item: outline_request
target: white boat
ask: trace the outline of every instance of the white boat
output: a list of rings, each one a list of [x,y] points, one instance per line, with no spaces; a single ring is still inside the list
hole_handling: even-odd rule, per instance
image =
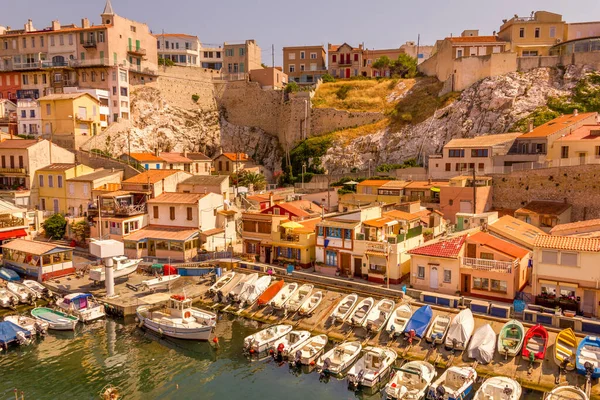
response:
[[[280,339],[276,340],[273,346],[273,351],[283,358],[287,358],[294,355],[296,350],[302,346],[310,339],[311,335],[310,331],[302,330],[292,330]]]
[[[237,285],[229,292],[228,297],[230,301],[235,302],[240,301],[240,295],[248,286],[252,285],[257,281],[259,277],[258,273],[254,273],[247,275],[245,275],[243,279],[239,281]]]
[[[113,275],[114,279],[130,275],[136,271],[142,259],[129,259],[125,256],[118,256],[113,258]],[[97,282],[101,282],[105,281],[105,267],[104,266],[91,269],[89,275],[89,279]]]
[[[282,309],[286,303],[294,294],[298,290],[299,286],[295,281],[291,283],[287,283],[276,295],[269,304],[272,308],[277,309]]]
[[[317,291],[310,296],[302,305],[299,309],[299,314],[303,316],[307,316],[311,315],[314,311],[320,304],[323,299],[323,294],[321,291]]]
[[[425,335],[425,338],[427,342],[436,344],[440,344],[444,342],[444,339],[448,331],[451,320],[449,315],[437,315],[429,327]]]
[[[359,302],[355,308],[352,312],[351,315],[347,321],[353,326],[362,326],[366,320],[367,317],[374,305],[374,301],[372,297],[368,297]]]
[[[371,388],[377,386],[382,380],[387,378],[387,374],[397,358],[397,353],[390,348],[376,347],[366,347],[363,356],[352,366],[348,372],[347,377],[349,385],[355,388],[362,386]]]
[[[477,329],[474,333],[470,342],[467,352],[468,357],[476,359],[480,364],[487,364],[493,360],[496,344],[496,333],[489,323]]]
[[[500,376],[489,378],[483,383],[474,396],[473,400],[487,400],[491,399],[496,400],[519,400],[521,397],[522,389],[519,383],[514,380],[507,377]]]
[[[410,305],[406,304],[402,304],[393,311],[391,316],[388,322],[386,327],[386,331],[388,335],[392,337],[401,335],[405,328],[413,313]]]
[[[247,305],[253,304],[264,291],[268,288],[271,283],[272,276],[268,275],[265,275],[256,280],[253,284],[248,284],[240,294],[239,299],[240,303]]]
[[[0,306],[4,307],[5,308],[14,308],[19,302],[19,297],[5,288],[0,287]]]
[[[378,332],[385,326],[393,311],[396,303],[392,300],[386,299],[381,299],[371,310],[367,316],[363,325],[371,332]]]
[[[303,284],[293,295],[286,303],[284,307],[287,311],[292,312],[297,312],[302,305],[307,301],[315,285],[309,284]]]
[[[51,291],[40,283],[36,281],[32,280],[23,280],[22,284],[31,290],[36,293],[38,299],[39,298],[40,299],[45,297],[48,298],[52,295]]]
[[[45,321],[35,319],[30,317],[19,315],[4,316],[4,320],[12,323],[19,326],[24,329],[28,330],[32,336],[37,335],[45,335],[49,328],[49,323]]]
[[[312,337],[294,352],[294,363],[297,365],[315,365],[317,357],[321,355],[324,349],[328,342],[328,337],[324,334]]]
[[[45,307],[36,307],[31,312],[32,317],[39,321],[44,322],[49,324],[49,329],[56,330],[69,330],[73,331],[79,321],[77,317],[68,314],[61,311]]]
[[[181,277],[180,275],[176,274],[173,275],[159,276],[155,278],[147,280],[143,280],[140,285],[147,290],[154,290],[168,286]]]
[[[336,322],[338,321],[343,322],[347,319],[351,312],[354,308],[358,300],[358,295],[354,294],[351,294],[344,297],[337,305],[334,309],[331,315],[332,322]]]
[[[394,373],[386,387],[384,392],[387,399],[400,400],[420,400],[424,398],[427,390],[433,380],[437,376],[437,372],[434,366],[425,361],[410,361],[404,365]]]
[[[167,305],[157,309],[150,306],[141,306],[137,308],[136,315],[140,325],[157,333],[165,336],[180,339],[208,341],[216,325],[217,321],[217,317],[214,313],[193,307],[191,299],[187,299],[184,295],[172,295],[169,300]]]
[[[105,316],[105,310],[104,305],[96,301],[92,294],[85,293],[74,293],[65,296],[61,299],[57,301],[57,306],[65,311],[74,315],[82,322],[86,323],[103,317]]]
[[[229,293],[241,280],[246,278],[247,275],[242,273],[236,273],[229,281],[218,289],[217,290],[217,294],[221,302],[222,302],[226,300]]]
[[[248,352],[251,354],[259,354],[266,351],[279,339],[284,336],[292,330],[292,325],[275,325],[248,336],[244,340],[244,351]]]
[[[445,370],[443,374],[430,386],[427,396],[427,399],[436,400],[452,400],[465,399],[473,391],[473,385],[477,378],[477,372],[472,367],[465,367],[451,366]]]
[[[19,283],[14,282],[10,281],[6,283],[6,288],[11,292],[18,297],[20,303],[32,303],[37,298],[37,294],[33,291],[27,287]]]
[[[231,281],[231,280],[236,274],[235,272],[231,271],[230,271],[219,278],[208,290],[208,292],[214,294],[217,292],[224,286]]]
[[[461,311],[455,316],[450,324],[446,338],[445,343],[446,348],[460,351],[465,350],[472,334],[474,329],[474,319],[471,310],[467,308]]]
[[[583,390],[578,387],[574,386],[569,386],[565,385],[563,386],[559,386],[553,389],[543,400],[589,400],[589,398]]]
[[[316,366],[319,371],[334,374],[341,374],[346,370],[354,363],[361,353],[362,347],[361,343],[357,341],[353,342],[348,342],[342,343],[327,352],[317,359]]]

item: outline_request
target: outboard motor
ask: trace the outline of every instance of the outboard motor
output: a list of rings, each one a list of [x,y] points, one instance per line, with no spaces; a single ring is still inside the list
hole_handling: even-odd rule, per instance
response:
[[[328,358],[326,358],[323,363],[323,365],[322,369],[320,373],[320,379],[326,376],[327,372],[326,372],[330,366],[331,364],[331,360]]]
[[[586,372],[586,378],[588,378],[589,379],[592,375],[594,371],[594,367],[590,362],[586,361],[584,364],[584,368]]]
[[[359,385],[362,381],[365,373],[365,369],[361,369],[355,378],[350,382],[354,388],[355,389],[357,389]]]
[[[436,394],[436,400],[443,400],[444,398],[445,393],[445,389],[442,385],[438,385],[440,386],[437,386],[435,396]]]
[[[295,352],[294,363],[296,366],[300,366],[301,362],[301,358],[302,354],[301,350],[298,350]]]
[[[283,356],[283,352],[285,347],[283,343],[280,343],[277,348],[277,358],[278,360],[282,360]]]
[[[34,324],[34,328],[37,334],[41,336],[45,335],[47,332],[44,328],[39,322],[35,322]]]
[[[23,345],[28,343],[28,339],[23,331],[19,331],[17,332],[16,333],[16,338],[17,342],[19,345]]]

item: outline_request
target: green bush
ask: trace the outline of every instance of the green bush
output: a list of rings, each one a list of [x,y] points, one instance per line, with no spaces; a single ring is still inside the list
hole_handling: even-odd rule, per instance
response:
[[[417,167],[418,165],[417,160],[413,158],[405,160],[402,164],[382,164],[377,167],[377,171],[380,172],[389,172],[396,169],[403,169],[413,167]]]
[[[90,225],[87,221],[83,220],[78,222],[71,224],[71,231],[75,237],[77,241],[82,242],[83,242],[88,238],[90,237]]]
[[[172,60],[168,59],[160,58],[158,60],[158,65],[170,66],[174,66],[175,64]]]
[[[299,91],[300,89],[299,85],[294,81],[289,81],[291,82],[288,82],[285,88],[285,92],[288,93],[294,93]]]
[[[193,94],[192,96],[192,100],[197,103],[200,97],[198,94]]]
[[[341,100],[345,100],[347,97],[349,92],[352,88],[352,86],[348,85],[341,85],[336,92],[336,97]]]
[[[334,77],[331,75],[327,73],[321,77],[322,82],[325,83],[332,83],[336,81]]]
[[[59,240],[63,238],[66,231],[66,227],[67,223],[65,218],[60,214],[55,214],[49,218],[45,221],[43,225],[45,232],[45,236],[52,239]]]

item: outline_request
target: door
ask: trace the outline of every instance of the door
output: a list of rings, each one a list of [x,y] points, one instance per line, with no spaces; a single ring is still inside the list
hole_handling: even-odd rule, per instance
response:
[[[438,267],[436,266],[432,266],[430,269],[430,288],[433,289],[438,289],[439,285],[438,284]]]
[[[46,211],[46,199],[42,198],[41,200],[41,204],[40,207],[42,211]]]
[[[470,293],[471,281],[471,275],[463,274],[462,277],[462,290],[460,290],[464,293]]]
[[[342,276],[350,276],[351,274],[351,255],[348,253],[340,253],[341,257],[341,272]]]
[[[580,160],[579,164],[581,165],[585,165],[586,163],[586,153],[579,153],[579,162]]]
[[[362,278],[362,259],[360,258],[354,258],[354,276],[360,278]]]
[[[590,290],[584,290],[583,303],[582,310],[585,316],[594,316],[595,306],[595,295],[594,291]]]
[[[53,209],[54,213],[59,213],[59,203],[58,199],[53,199]]]
[[[477,245],[475,244],[470,243],[468,244],[467,245],[467,257],[472,258],[476,258],[477,254],[476,253]]]
[[[345,75],[346,78],[350,78],[351,74],[351,72],[350,68],[346,68]]]
[[[156,252],[155,241],[151,240],[149,240],[148,243],[148,256],[156,256]]]
[[[271,247],[265,247],[265,263],[270,264],[271,262]]]

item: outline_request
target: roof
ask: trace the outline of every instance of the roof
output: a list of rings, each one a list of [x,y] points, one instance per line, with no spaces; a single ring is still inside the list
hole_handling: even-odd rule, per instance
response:
[[[130,153],[130,157],[140,162],[150,161],[157,162],[162,162],[163,160],[159,157],[149,152],[144,152],[140,153]]]
[[[567,135],[559,138],[556,142],[564,142],[584,140],[585,141],[600,141],[600,125],[595,124],[593,125],[584,125],[576,129]],[[593,130],[599,133],[594,135],[591,134]]]
[[[382,185],[380,188],[389,189],[402,189],[408,185],[409,183],[408,181],[398,180],[392,180],[394,181],[389,181]]]
[[[436,181],[430,180],[432,181],[414,181],[409,183],[406,187],[408,189],[430,189],[433,187],[445,187],[449,186],[449,181]]]
[[[22,239],[15,239],[8,243],[1,245],[2,248],[14,250],[34,255],[42,255],[53,252],[62,251],[67,251],[72,249],[54,244],[41,242]]]
[[[106,183],[102,185],[93,189],[95,191],[103,191],[114,192],[120,189],[121,188],[121,184],[119,183]]]
[[[534,246],[537,248],[555,249],[562,250],[583,251],[592,252],[600,252],[600,238],[577,237],[569,236],[539,235],[535,240]]]
[[[393,222],[397,223],[395,219],[388,217],[380,217],[375,219],[367,220],[363,221],[363,224],[369,226],[380,228],[384,226]]]
[[[308,200],[295,200],[297,201],[293,201],[285,203],[279,203],[278,205],[280,206],[284,204],[289,205],[307,212],[311,214],[318,213],[320,214],[323,210],[321,207]]]
[[[568,231],[575,231],[568,235],[581,233],[577,230],[582,229],[589,233],[591,231],[584,228],[598,227],[600,231],[600,219],[593,219],[591,220],[581,221],[557,225],[553,227],[550,231],[550,235],[559,235],[563,232]]]
[[[393,181],[391,180],[365,180],[361,182],[356,186],[381,186],[387,183]]]
[[[458,258],[465,241],[467,235],[464,235],[438,241],[438,242],[418,247],[408,251],[408,254],[428,256],[430,257],[451,258]]]
[[[225,175],[194,175],[184,180],[181,184],[190,185],[204,185],[209,186],[218,185],[222,184],[225,180],[229,181],[229,176]]]
[[[538,228],[514,217],[509,215],[505,215],[500,218],[488,226],[488,230],[498,235],[526,244],[532,248],[536,237],[540,235],[545,235],[545,232]]]
[[[361,224],[360,223],[359,221],[350,220],[330,219],[323,219],[325,220],[321,220],[318,224],[319,226],[323,226],[341,228],[347,228],[345,229],[353,228]]]
[[[184,172],[184,171],[172,169],[174,170],[149,170],[139,174],[124,181],[121,183],[140,184],[153,184],[158,182],[165,178],[174,174]]]
[[[154,36],[158,38],[161,37],[181,37],[194,39],[198,39],[198,37],[193,35],[186,34],[180,33],[163,33],[159,34],[154,34]]]
[[[205,236],[211,236],[219,234],[224,233],[224,228],[215,228],[204,231],[202,231],[201,234]]]
[[[102,14],[103,15],[113,15],[115,14],[113,10],[112,5],[110,0],[107,0],[106,3],[104,10]]]
[[[137,241],[150,238],[151,239],[160,239],[180,241],[184,241],[199,233],[197,228],[171,226],[153,225],[149,225],[125,237],[124,240],[133,241]]]
[[[502,144],[513,141],[518,137],[522,135],[522,133],[506,133],[502,134],[494,134],[478,136],[471,138],[457,138],[453,139],[446,143],[445,147],[461,147],[461,148],[494,146]]]
[[[28,148],[40,142],[37,140],[12,139],[9,139],[1,142],[0,143],[0,149],[23,149]]]
[[[293,232],[298,233],[310,233],[315,232],[315,229],[317,224],[322,219],[318,218],[314,218],[312,219],[298,221],[302,226],[303,224],[303,228],[299,228],[293,229]]]
[[[87,182],[96,180],[111,176],[122,172],[122,170],[100,169],[100,170],[87,174],[72,178],[66,180],[71,181],[83,181]]]
[[[269,201],[270,197],[270,193],[266,193],[264,194],[256,194],[249,196],[246,197],[247,200],[252,200],[258,202],[260,202]],[[284,200],[284,197],[280,195],[275,195],[274,193],[273,198],[274,201],[280,200]]]
[[[399,220],[403,220],[410,221],[421,218],[418,214],[413,214],[399,210],[392,210],[390,211],[384,212],[383,215],[386,216]]]
[[[64,171],[73,168],[77,166],[77,164],[73,163],[54,163],[42,168],[37,169],[40,171],[46,171],[50,170],[59,171]]]
[[[505,241],[497,238],[487,233],[483,232],[478,232],[473,235],[468,237],[467,240],[469,242],[474,242],[486,247],[490,248],[510,256],[514,258],[519,258],[521,259],[525,257],[529,254],[529,250],[523,248]]]
[[[283,47],[283,50],[292,50],[311,49],[320,49],[324,51],[325,51],[325,49],[323,45],[307,45],[305,46],[287,46]]]
[[[460,36],[458,37],[447,37],[446,39],[453,43],[507,43],[496,36]]]
[[[212,161],[212,159],[203,153],[201,152],[188,152],[187,154],[187,158],[191,159],[189,160],[200,161]]]
[[[224,156],[232,161],[249,161],[251,160],[247,153],[223,153],[215,157],[216,158],[221,157],[219,156]]]
[[[169,203],[176,204],[197,204],[199,200],[206,196],[206,194],[192,193],[163,193],[155,198],[148,200],[148,203],[161,204]]]
[[[532,201],[525,206],[515,211],[515,215],[518,214],[528,214],[551,215],[559,215],[571,208],[570,204],[564,202],[550,201]]]
[[[183,156],[181,153],[169,152],[161,152],[159,155],[160,158],[166,162],[171,163],[190,163],[193,161],[192,160],[188,158]]]
[[[533,138],[546,137],[550,136],[555,133],[590,117],[596,114],[594,113],[580,113],[577,115],[569,114],[563,115],[535,128],[530,132],[528,132],[520,136],[520,138]]]
[[[290,213],[298,217],[305,217],[310,215],[309,213],[298,207],[292,204],[284,202],[281,202],[261,211],[261,213],[268,214],[268,210],[272,210],[272,208],[277,207],[281,208]]]
[[[27,210],[28,209],[19,207],[12,203],[6,200],[0,198],[0,214],[9,214],[21,212],[26,212]]]
[[[40,101],[48,101],[69,100],[73,100],[85,96],[87,96],[98,102],[100,101],[95,97],[86,92],[74,92],[72,93],[62,93],[50,94],[42,97],[37,100]]]

